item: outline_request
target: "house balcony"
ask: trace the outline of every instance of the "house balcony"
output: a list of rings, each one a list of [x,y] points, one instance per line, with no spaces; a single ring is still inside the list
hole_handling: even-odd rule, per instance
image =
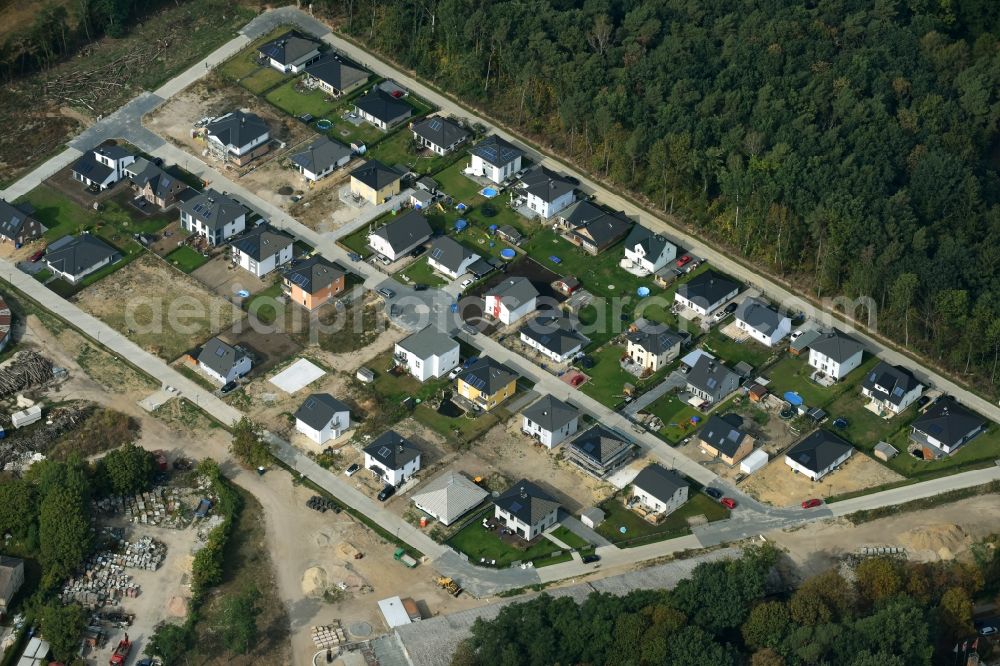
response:
[[[819,385],[825,388],[828,388],[832,386],[837,382],[836,378],[820,370],[815,370],[810,376],[810,380]]]

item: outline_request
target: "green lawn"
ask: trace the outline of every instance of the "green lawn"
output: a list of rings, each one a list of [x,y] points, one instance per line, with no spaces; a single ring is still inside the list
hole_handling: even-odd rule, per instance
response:
[[[485,529],[481,523],[482,516],[492,515],[492,507],[450,538],[447,543],[455,549],[468,555],[471,563],[479,564],[482,558],[496,561],[495,567],[505,568],[516,561],[525,561],[550,557],[554,553],[562,549],[541,535],[523,551],[501,541],[496,534]]]
[[[689,501],[665,518],[661,524],[653,525],[626,507],[622,502],[620,497],[613,497],[599,507],[605,512],[605,520],[597,529],[598,533],[621,547],[632,547],[687,535],[691,532],[686,519],[703,514],[709,522],[729,518],[729,511],[713,499],[691,487]],[[625,532],[621,533],[621,527],[625,527]]]
[[[755,368],[759,368],[777,352],[748,338],[743,342],[737,342],[720,332],[715,326],[704,338],[702,346],[711,353],[732,366],[741,361],[745,361]],[[729,318],[725,323],[727,324],[733,319]]]
[[[237,81],[256,72],[260,67],[257,62],[258,47],[290,30],[292,26],[279,26],[254,41],[220,66],[217,71],[226,78]]]
[[[358,143],[364,143],[370,149],[386,137],[386,133],[367,122],[363,121],[356,125],[343,118],[342,114],[344,109],[353,109],[353,105],[347,104],[346,106],[338,107],[336,115],[326,118],[332,122],[332,128],[326,133],[329,137],[341,143],[349,145],[353,142]]]
[[[270,102],[290,115],[297,116],[308,113],[317,118],[329,118],[333,114],[334,110],[338,105],[338,101],[333,101],[325,92],[319,89],[314,89],[303,92],[297,91],[296,86],[302,79],[300,77],[289,81],[267,93],[266,99]]]
[[[385,137],[371,152],[371,156],[387,165],[404,164],[412,171],[422,174],[432,174],[455,161],[463,157],[461,149],[442,157],[427,150],[417,151],[412,132],[405,126],[392,134]]]
[[[579,388],[582,392],[614,410],[624,399],[624,383],[629,383],[637,387],[652,386],[659,382],[666,374],[666,368],[642,380],[627,372],[621,368],[619,361],[626,348],[614,345],[608,345],[588,355],[596,362],[592,368],[582,370],[591,378]]]
[[[391,351],[386,351],[363,364],[374,371],[376,376],[373,386],[376,392],[385,397],[388,402],[395,403],[401,402],[408,397],[413,397],[422,401],[431,398],[444,386],[448,384],[448,379],[430,380],[422,383],[411,375],[407,373],[396,375],[388,371],[393,363]]]
[[[924,480],[993,465],[995,460],[1000,458],[1000,426],[991,423],[986,432],[975,438],[950,456],[934,461],[918,460],[908,453],[910,427],[901,429],[888,441],[901,453],[885,464],[903,476]]]
[[[552,536],[569,546],[571,548],[579,550],[588,547],[590,543],[562,525],[560,525],[551,532]]]
[[[807,364],[807,354],[797,357],[789,355],[767,370],[766,376],[771,380],[769,390],[780,397],[787,391],[796,391],[809,406],[821,406],[829,403],[838,396],[843,389],[839,384],[826,388],[819,385],[809,379],[814,369]]]
[[[436,287],[449,283],[446,279],[432,269],[429,264],[426,255],[415,261],[395,275],[402,283],[419,284],[425,284],[431,287]]]
[[[280,84],[288,76],[269,66],[261,66],[254,72],[240,79],[239,84],[254,94],[260,95]]]
[[[18,199],[18,203],[28,203],[35,208],[35,217],[47,227],[44,237],[49,243],[69,234],[77,234],[85,230],[93,231],[111,240],[116,236],[120,238],[136,233],[155,233],[162,229],[174,219],[174,215],[157,213],[146,216],[125,203],[129,198],[129,192],[122,192],[103,202],[99,211],[84,207],[48,185],[42,184]]]
[[[364,226],[346,236],[340,238],[336,241],[344,247],[360,255],[365,259],[373,252],[367,243],[369,231],[369,226]]]
[[[463,153],[463,158],[449,167],[434,175],[433,178],[441,185],[441,189],[452,197],[457,202],[462,202],[468,205],[475,205],[483,202],[487,199],[478,194],[482,186],[465,176],[462,172],[467,162],[465,151],[459,151]]]
[[[258,320],[266,324],[271,324],[277,319],[278,313],[284,311],[287,304],[283,305],[278,303],[274,300],[282,294],[281,283],[277,282],[253,295],[244,301],[243,307],[248,313],[252,313]]]
[[[165,259],[177,267],[185,273],[190,273],[201,266],[208,262],[209,258],[202,255],[187,245],[181,245],[166,255]]]
[[[37,272],[32,275],[38,281],[43,283],[47,280],[52,277],[53,273],[48,268],[44,268]]]
[[[663,421],[663,428],[658,432],[668,441],[675,444],[693,433],[698,428],[689,421],[693,417],[699,417],[703,422],[706,417],[692,406],[680,400],[676,395],[669,394],[660,398],[647,407],[645,411],[653,414]]]
[[[435,408],[428,404],[420,404],[414,412],[415,419],[443,436],[453,445],[459,447],[472,443],[481,438],[486,432],[499,423],[509,418],[511,414],[503,407],[498,407],[489,412],[481,413],[474,419],[464,415],[456,417],[451,417],[440,414]]]

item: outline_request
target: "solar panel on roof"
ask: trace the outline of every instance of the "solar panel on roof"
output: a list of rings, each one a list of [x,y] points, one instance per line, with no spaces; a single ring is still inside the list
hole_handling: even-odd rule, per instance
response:
[[[223,347],[219,346],[216,350],[216,356],[221,357],[225,355],[226,351]]]
[[[717,382],[715,378],[709,378],[706,383],[708,387],[708,388],[713,389],[717,386]]]
[[[515,500],[510,506],[510,508],[511,512],[516,513],[520,511],[523,507],[519,502]]]
[[[478,377],[474,377],[469,383],[476,389],[481,391],[486,387],[486,383],[483,379]]]
[[[440,120],[432,119],[429,124],[430,128],[438,132],[443,126]]]
[[[444,251],[440,248],[435,248],[432,252],[432,253],[431,257],[436,259],[443,255]]]
[[[893,396],[897,397],[901,397],[904,393],[903,389],[902,388],[897,386],[893,390]]]
[[[392,450],[388,447],[384,446],[380,448],[378,453],[379,457],[386,458],[390,455],[391,451]]]
[[[305,406],[308,409],[313,409],[315,406],[315,401],[312,397],[306,401]]]

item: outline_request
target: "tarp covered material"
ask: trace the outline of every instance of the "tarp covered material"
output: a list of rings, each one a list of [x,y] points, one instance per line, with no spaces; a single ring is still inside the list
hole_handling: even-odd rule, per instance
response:
[[[743,459],[740,463],[740,468],[741,472],[748,474],[752,473],[760,469],[766,465],[768,461],[768,454],[762,448],[758,448]]]
[[[378,605],[390,629],[400,626],[410,624],[411,620],[404,606],[400,597],[396,596],[378,601]]]

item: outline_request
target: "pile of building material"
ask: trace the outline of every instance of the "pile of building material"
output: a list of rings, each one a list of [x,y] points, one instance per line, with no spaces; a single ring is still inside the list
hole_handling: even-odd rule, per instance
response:
[[[319,626],[312,626],[311,633],[314,644],[320,649],[334,648],[346,643],[346,636],[339,620],[334,620],[331,624]]]
[[[105,498],[95,502],[96,509],[107,514],[123,514],[131,523],[181,529],[187,527],[191,521],[187,511],[183,510],[190,502],[186,492],[174,487],[157,487],[150,491],[130,496],[117,496]]]
[[[126,542],[125,550],[118,558],[118,563],[128,568],[143,569],[152,571],[159,568],[166,556],[166,545],[148,536],[140,538],[137,542]]]
[[[52,362],[35,351],[27,350],[18,353],[13,359],[0,369],[0,398],[28,389],[44,385],[51,381],[54,376]]]
[[[166,545],[149,537],[143,537],[133,542],[121,540],[117,551],[103,550],[90,557],[85,564],[83,575],[67,581],[60,596],[64,604],[75,602],[89,609],[96,609],[107,606],[116,606],[125,598],[138,597],[141,587],[133,581],[126,569],[157,570],[162,564],[166,555]]]
[[[0,427],[5,430],[5,437],[0,440],[0,469],[26,469],[32,459],[43,458],[64,433],[74,427],[88,415],[89,410],[78,403],[73,403],[51,408],[43,424],[20,432],[14,430],[12,421],[6,413],[0,414]]]

